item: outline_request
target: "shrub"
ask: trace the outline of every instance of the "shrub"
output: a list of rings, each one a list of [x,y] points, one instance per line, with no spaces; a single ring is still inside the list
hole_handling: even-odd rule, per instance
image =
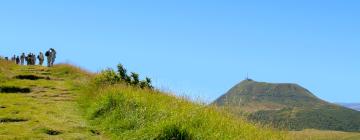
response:
[[[118,73],[120,77],[121,80],[126,80],[127,72],[127,71],[122,64],[118,64],[117,69],[118,67]]]
[[[131,79],[132,77],[131,84],[132,84],[136,86],[139,85],[139,74],[135,73],[136,72],[131,72]]]
[[[140,81],[139,76],[140,75],[134,72],[131,72],[131,75],[127,75],[127,71],[123,65],[122,64],[118,64],[117,67],[118,68],[117,72],[110,68],[102,71],[95,79],[96,83],[99,84],[103,84],[110,85],[117,84],[121,82],[129,84],[129,85],[138,86],[144,89],[145,88],[153,89],[153,87],[151,84],[151,79],[147,77],[146,76],[145,80]]]
[[[120,80],[120,79],[114,70],[109,68],[109,69],[104,70],[101,72],[100,73],[95,79],[96,83],[99,84],[115,84],[119,82]]]

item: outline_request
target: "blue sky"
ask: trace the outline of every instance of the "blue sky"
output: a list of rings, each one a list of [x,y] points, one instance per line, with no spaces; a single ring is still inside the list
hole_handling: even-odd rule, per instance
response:
[[[212,101],[224,93],[234,85],[243,80],[247,73],[255,80],[282,83],[288,82],[297,83],[307,88],[321,98],[333,102],[360,102],[359,84],[360,74],[360,39],[360,2],[353,0],[342,1],[338,0],[267,1],[191,0],[172,1],[166,0],[161,1],[155,0],[150,1],[130,0],[126,1],[58,0],[41,0],[26,1],[13,0],[0,2],[0,55],[10,56],[15,53],[44,51],[51,47],[58,49],[58,62],[67,62],[78,65],[93,72],[109,67],[113,67],[121,61],[128,69],[153,78],[156,86],[159,88],[205,101]]]

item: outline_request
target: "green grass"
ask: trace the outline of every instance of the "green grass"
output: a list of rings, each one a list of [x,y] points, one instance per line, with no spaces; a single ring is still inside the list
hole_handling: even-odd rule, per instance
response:
[[[306,129],[308,130],[298,131],[291,131],[289,134],[290,137],[294,140],[359,140],[360,138],[360,133],[349,132],[333,131],[316,130],[312,129]]]
[[[86,120],[82,115],[76,101],[76,89],[72,83],[72,81],[76,81],[80,79],[76,79],[70,76],[67,76],[61,72],[65,69],[72,70],[76,70],[76,68],[67,66],[59,65],[53,68],[49,68],[37,66],[19,66],[9,62],[4,61],[0,61],[0,86],[6,86],[32,89],[30,93],[0,93],[0,139],[82,139],[99,139],[105,137],[101,135],[94,135],[86,122]],[[18,75],[28,75],[47,76],[51,78],[50,80],[43,79],[37,80],[22,80],[14,78]],[[79,75],[85,73],[78,72]]]
[[[0,76],[1,86],[11,86],[31,89],[31,93],[0,93],[0,139],[120,139],[155,139],[159,140],[176,139],[198,139],[215,140],[219,139],[224,140],[242,139],[257,140],[269,140],[274,139],[276,140],[298,138],[317,137],[320,139],[324,138],[323,135],[316,135],[310,132],[293,134],[292,131],[288,137],[288,132],[283,132],[260,126],[250,123],[241,118],[234,117],[222,110],[217,108],[211,107],[201,103],[195,103],[183,98],[166,93],[147,89],[142,89],[122,84],[104,86],[97,84],[93,81],[97,75],[86,72],[77,67],[66,64],[61,64],[51,68],[35,66],[18,66],[8,62],[0,61]],[[14,78],[18,75],[32,75],[36,76],[49,77],[49,79],[29,80],[22,80]],[[332,132],[339,138],[358,138],[356,134],[346,135],[338,135],[338,133]]]
[[[86,109],[86,113],[92,124],[101,130],[105,131],[115,139],[165,139],[170,138],[200,139],[215,140],[220,139],[224,140],[243,139],[255,140],[260,139],[275,139],[277,140],[286,138],[286,133],[258,127],[241,119],[237,119],[229,114],[207,106],[202,104],[191,102],[185,99],[161,92],[133,87],[122,84],[104,87],[92,83],[84,84],[83,92],[80,103]]]

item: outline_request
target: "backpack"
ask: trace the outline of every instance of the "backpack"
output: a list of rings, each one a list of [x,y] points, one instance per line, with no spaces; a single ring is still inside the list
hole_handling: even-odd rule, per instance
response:
[[[48,50],[45,54],[46,57],[47,55],[47,58],[50,54],[50,52]]]

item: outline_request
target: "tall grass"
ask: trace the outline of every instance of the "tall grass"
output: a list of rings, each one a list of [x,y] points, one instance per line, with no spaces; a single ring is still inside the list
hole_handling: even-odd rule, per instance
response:
[[[203,139],[210,140],[214,139],[229,140],[247,139],[252,140],[264,139],[269,140],[274,139],[278,140],[285,139],[285,135],[281,132],[258,127],[241,119],[238,119],[224,112],[219,111],[211,107],[191,102],[185,99],[181,98],[162,92],[149,89],[142,89],[137,87],[129,86],[125,84],[119,84],[108,86],[101,85],[92,82],[85,84],[82,88],[80,103],[85,110],[87,117],[93,125],[108,133],[113,139],[172,139]]]

